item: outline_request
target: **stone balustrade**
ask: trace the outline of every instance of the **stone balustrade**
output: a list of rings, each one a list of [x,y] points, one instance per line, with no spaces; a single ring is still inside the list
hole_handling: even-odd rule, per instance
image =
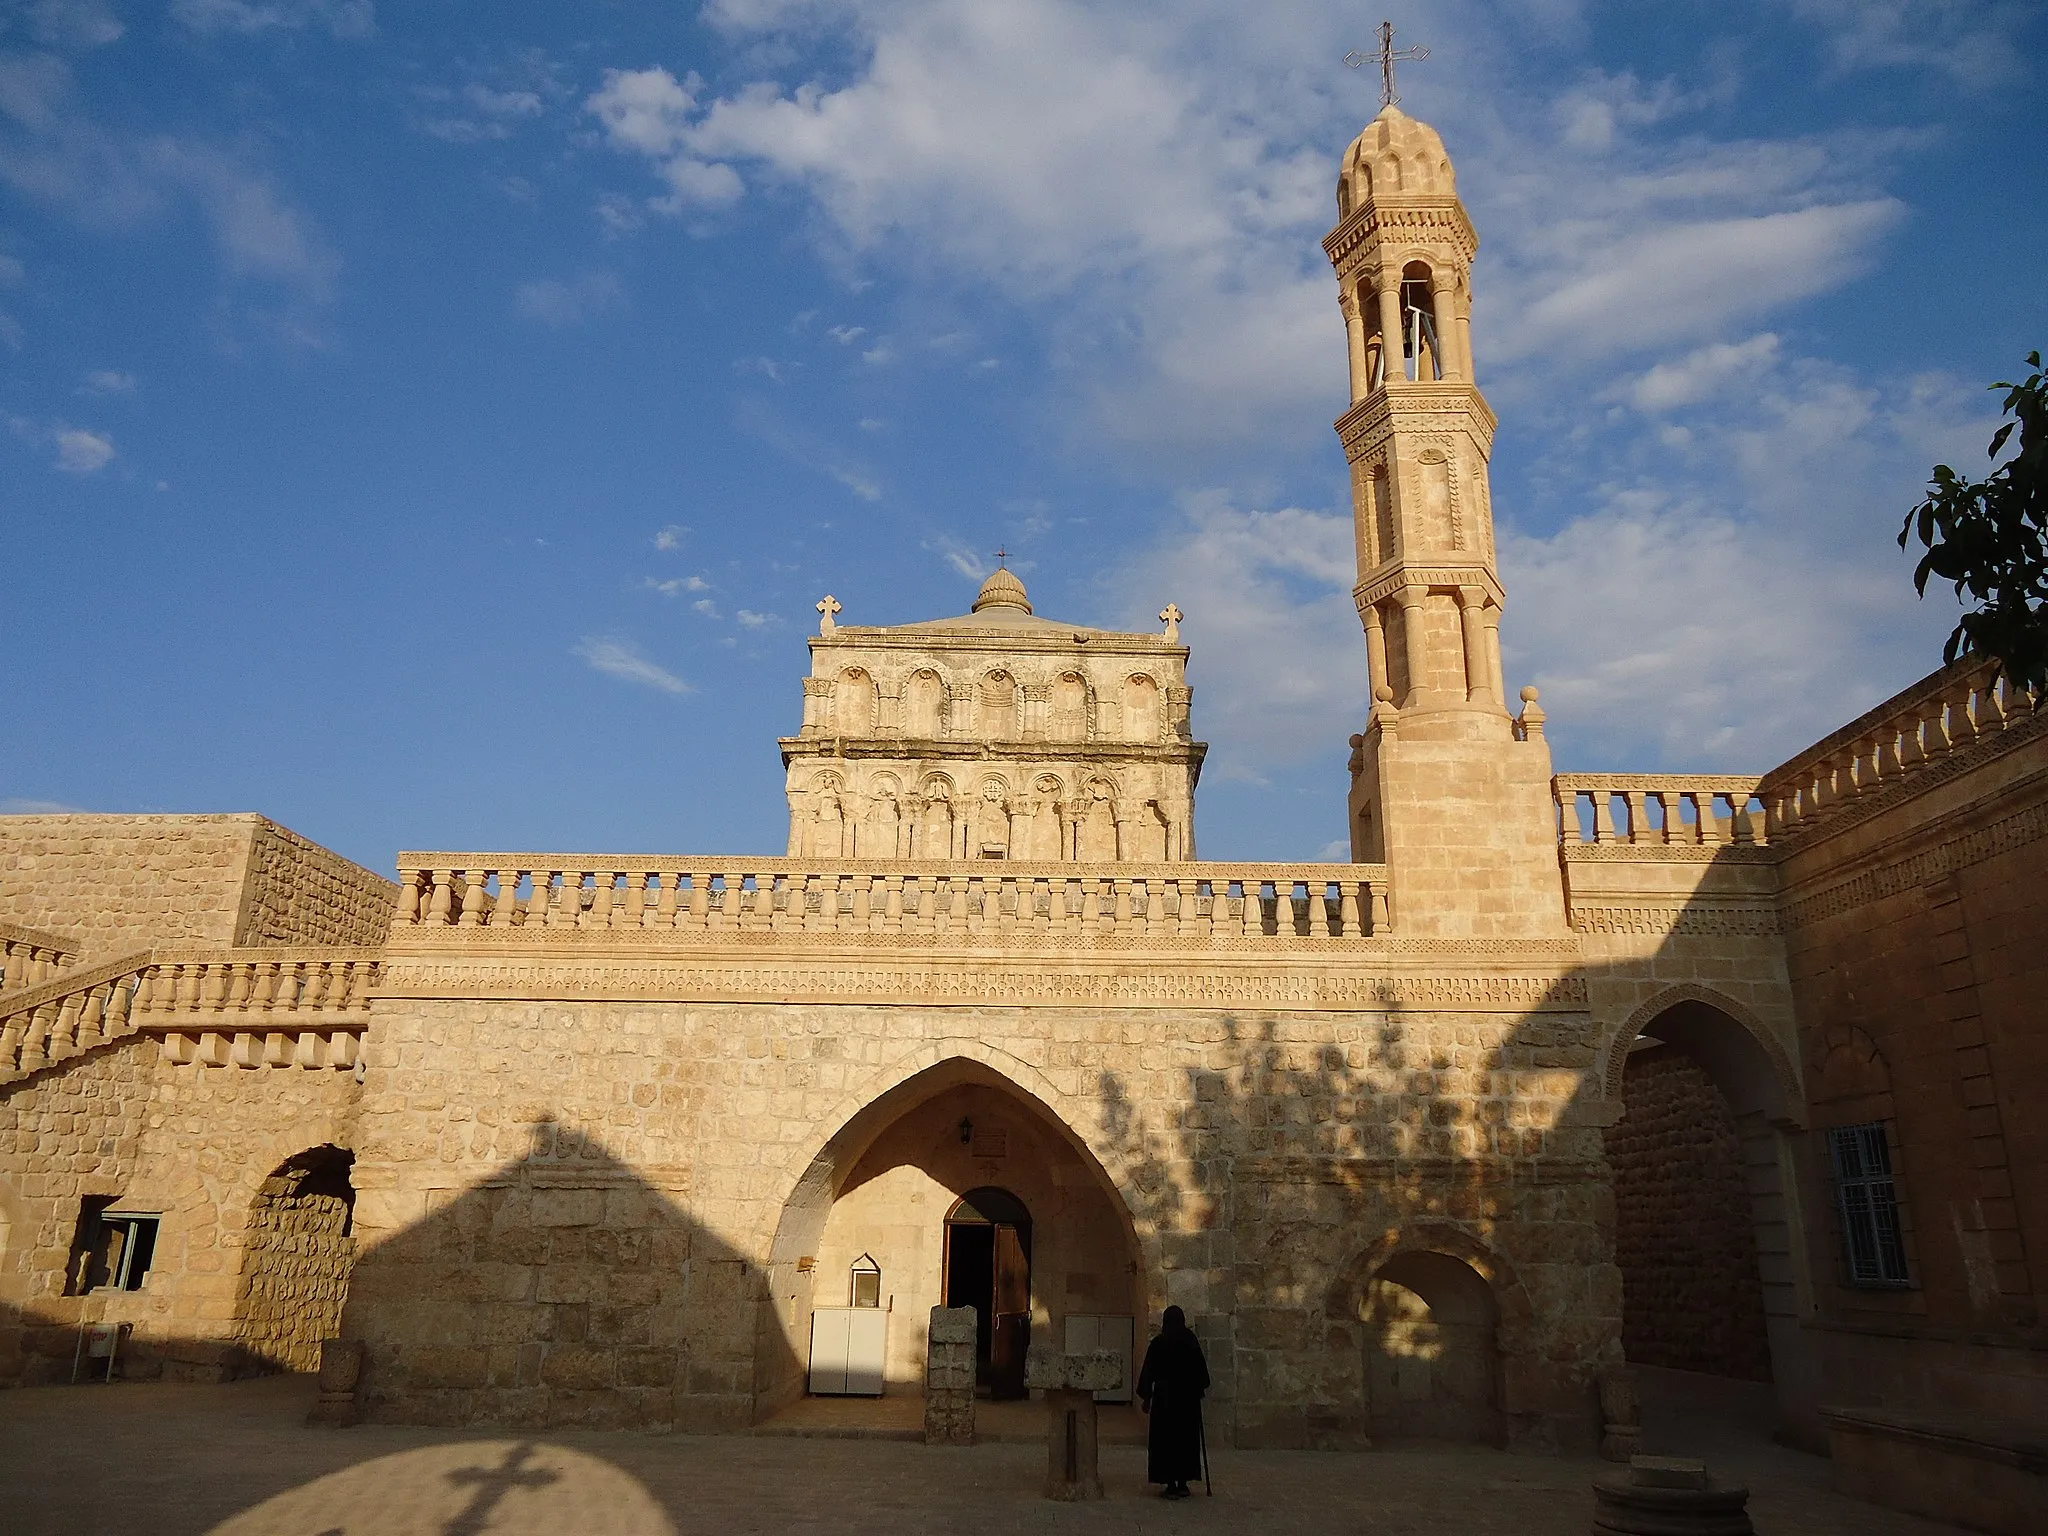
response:
[[[1762,846],[1769,840],[1758,794],[1759,780],[1754,776],[1585,774],[1560,774],[1553,778],[1553,793],[1560,812],[1560,837],[1567,850],[1583,845],[1686,846],[1691,847]]]
[[[161,1036],[164,1059],[180,1064],[353,1068],[379,972],[374,951],[293,948],[214,951],[150,950],[64,974],[0,1001],[0,1084],[138,1032]]]
[[[768,934],[796,935],[921,934],[984,942],[1136,942],[1162,938],[1345,941],[1385,935],[1392,930],[1385,865],[1188,863],[1162,865],[832,860],[731,857],[688,859],[456,853],[402,853],[394,937],[419,929],[518,930],[536,940],[566,936],[569,930],[656,931],[695,935]]]
[[[1972,745],[2033,722],[2043,700],[2002,678],[1994,679],[1990,662],[1967,662],[1942,670],[1865,714],[1765,776],[1759,788],[1773,838],[1816,825],[1843,806],[1921,773]]]
[[[68,941],[57,936],[0,920],[0,994],[18,992],[45,982],[76,963],[78,955]]]

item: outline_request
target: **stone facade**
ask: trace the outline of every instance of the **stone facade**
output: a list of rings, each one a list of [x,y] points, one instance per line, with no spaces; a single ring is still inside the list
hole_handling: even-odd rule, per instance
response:
[[[57,933],[88,959],[103,959],[152,946],[186,940],[229,945],[300,944],[365,945],[382,941],[396,892],[391,882],[257,815],[136,816],[61,814],[0,817],[0,919]]]
[[[823,599],[799,735],[782,740],[791,813],[790,856],[1115,862],[1181,861],[1194,858],[1193,794],[1206,745],[1191,739],[1185,648],[1178,643],[1178,609],[1168,604],[1163,635],[1126,634],[1054,622],[1035,613],[1021,581],[1005,568],[989,577],[968,616],[893,626],[839,626],[837,599]]]
[[[333,1322],[361,1355],[353,1400],[322,1400],[326,1418],[740,1430],[803,1394],[814,1311],[848,1304],[857,1260],[880,1267],[885,1393],[925,1393],[938,1439],[961,1433],[961,1359],[1022,1344],[1083,1353],[1179,1304],[1206,1347],[1219,1444],[1354,1447],[1415,1434],[1549,1450],[1629,1440],[1627,1353],[1772,1378],[1788,1435],[1817,1439],[1825,1397],[1930,1395],[1961,1410],[2044,1416],[2041,954],[2048,953],[2048,714],[1974,662],[1949,669],[1765,776],[1555,774],[1532,689],[1511,706],[1495,648],[1501,611],[1486,474],[1493,418],[1474,381],[1468,286],[1476,243],[1436,135],[1390,108],[1346,157],[1332,255],[1352,345],[1354,400],[1339,426],[1358,486],[1359,608],[1375,702],[1349,763],[1354,863],[1230,863],[1193,858],[1194,741],[1179,636],[1081,631],[1039,619],[1006,571],[963,619],[841,629],[827,599],[799,733],[781,740],[793,821],[787,857],[408,851],[395,888],[255,818],[0,818],[0,935],[28,969],[0,995],[0,1382],[61,1380],[81,1322],[131,1322],[131,1374],[306,1368]],[[1844,1278],[1843,1186],[1823,1153],[1831,1130],[1885,1126],[1906,1247],[1904,1279],[1877,1288]],[[156,1225],[149,1271],[78,1294],[73,1262],[115,1218]],[[1713,1284],[1676,1274],[1668,1249],[1681,1229],[1713,1251]],[[989,1337],[937,1337],[929,1320],[986,1300]]]

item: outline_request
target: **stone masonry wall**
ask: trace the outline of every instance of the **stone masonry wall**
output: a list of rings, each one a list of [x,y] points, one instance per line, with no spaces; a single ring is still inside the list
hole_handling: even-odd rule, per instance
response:
[[[246,945],[284,943],[355,945],[383,942],[396,896],[396,885],[261,817],[252,815],[138,816],[69,814],[0,817],[0,918],[67,936],[82,946],[84,964],[158,944],[191,941]]]
[[[286,944],[375,945],[385,941],[397,896],[396,884],[266,819],[257,825],[235,943],[242,945]]]
[[[176,1066],[162,1061],[156,1040],[132,1037],[0,1089],[0,1212],[9,1218],[0,1264],[0,1386],[66,1379],[80,1321],[130,1322],[136,1331],[127,1352],[127,1374],[216,1379],[237,1360],[238,1307],[251,1214],[264,1181],[287,1160],[315,1146],[350,1146],[359,1084],[345,1071]],[[154,1260],[142,1290],[66,1297],[64,1268],[84,1196],[116,1196],[124,1209],[163,1213]]]
[[[376,1003],[356,1185],[360,1254],[343,1331],[367,1345],[366,1402],[372,1417],[450,1422],[618,1423],[737,1429],[752,1421],[757,1385],[786,1376],[808,1342],[763,1325],[770,1286],[776,1245],[807,1169],[854,1112],[901,1083],[912,1104],[922,1070],[964,1059],[1044,1105],[1101,1163],[1135,1222],[1147,1309],[1182,1304],[1210,1352],[1217,1416],[1244,1444],[1342,1444],[1364,1418],[1357,1306],[1383,1236],[1466,1255],[1502,1296],[1504,1415],[1513,1444],[1588,1445],[1597,1431],[1592,1380],[1619,1357],[1619,1278],[1610,1261],[1612,1213],[1598,1131],[1577,1109],[1594,1058],[1585,1015],[1444,1013],[1308,1015],[1038,1008],[408,1000],[397,994]]]
[[[1729,1106],[1704,1068],[1675,1048],[1635,1052],[1624,1070],[1624,1117],[1606,1133],[1607,1157],[1613,1168],[1616,1214],[1615,1257],[1623,1277],[1623,1342],[1630,1362],[1766,1381],[1771,1374],[1755,1239],[1740,1144]]]
[[[235,939],[251,845],[260,818],[245,815],[131,816],[67,815],[0,816],[0,918],[62,934],[80,944],[85,964],[160,943],[198,941],[231,944]]]

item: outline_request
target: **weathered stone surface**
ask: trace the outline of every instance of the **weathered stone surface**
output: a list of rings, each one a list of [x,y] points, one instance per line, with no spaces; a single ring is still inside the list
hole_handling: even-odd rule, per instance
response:
[[[1123,1360],[1120,1355],[1112,1351],[1098,1351],[1080,1354],[1068,1354],[1035,1344],[1028,1350],[1025,1377],[1026,1385],[1035,1390],[1075,1390],[1089,1392],[1115,1389],[1125,1385]]]

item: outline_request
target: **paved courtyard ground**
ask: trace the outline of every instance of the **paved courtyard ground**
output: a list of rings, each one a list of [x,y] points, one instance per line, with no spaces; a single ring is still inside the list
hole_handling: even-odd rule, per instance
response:
[[[1591,1518],[1590,1480],[1604,1463],[1453,1449],[1384,1449],[1362,1454],[1218,1451],[1215,1498],[1166,1505],[1145,1489],[1139,1446],[1104,1447],[1105,1503],[1061,1506],[1039,1498],[1043,1448],[1013,1441],[950,1450],[897,1440],[846,1438],[846,1424],[821,1424],[822,1433],[715,1437],[566,1432],[522,1437],[375,1425],[333,1432],[302,1424],[313,1390],[306,1378],[276,1378],[224,1386],[132,1385],[36,1389],[0,1394],[0,1536],[561,1536],[565,1533],[684,1536],[700,1533],[920,1533],[1337,1532],[1365,1536],[1447,1532],[1467,1536],[1587,1536]],[[1756,1388],[1646,1372],[1646,1428],[1650,1449],[1704,1455],[1718,1476],[1748,1483],[1759,1536],[1935,1536],[1955,1529],[1839,1498],[1828,1490],[1828,1463],[1769,1443]]]

